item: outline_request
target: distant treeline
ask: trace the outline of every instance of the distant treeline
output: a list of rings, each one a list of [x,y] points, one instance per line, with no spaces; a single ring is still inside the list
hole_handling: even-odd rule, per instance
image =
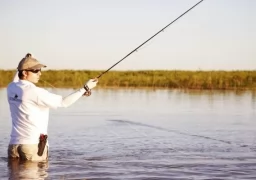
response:
[[[98,85],[100,87],[136,87],[169,88],[192,89],[256,89],[256,71],[203,71],[197,70],[199,71],[163,70],[141,70],[139,71],[111,71],[103,75],[100,79]],[[85,83],[89,78],[93,78],[98,76],[102,71],[80,70],[48,70],[42,72],[41,79],[37,86],[47,87],[70,88],[75,88],[79,87]],[[0,70],[0,87],[6,87],[8,83],[12,81],[15,71],[7,70]]]

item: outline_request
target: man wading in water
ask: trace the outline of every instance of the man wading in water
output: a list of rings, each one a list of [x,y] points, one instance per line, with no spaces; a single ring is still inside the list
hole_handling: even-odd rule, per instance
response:
[[[39,81],[41,74],[41,68],[46,67],[29,54],[27,54],[20,62],[18,66],[18,70],[13,81],[8,85],[7,90],[8,101],[9,103],[12,121],[12,126],[11,137],[8,149],[8,159],[15,159],[35,161],[44,161],[48,159],[48,151],[47,132],[49,116],[49,108],[67,107],[75,102],[86,93],[90,93],[90,90],[96,86],[98,81],[97,79],[91,79],[85,83],[84,87],[65,97],[51,93],[44,89],[34,85]]]

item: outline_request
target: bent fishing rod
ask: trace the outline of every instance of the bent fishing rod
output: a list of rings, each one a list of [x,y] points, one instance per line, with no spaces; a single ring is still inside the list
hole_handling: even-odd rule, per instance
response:
[[[198,5],[205,0],[201,0],[182,14],[170,23],[156,33],[148,39],[133,50],[129,53],[116,63],[110,67],[110,68],[103,72],[98,76],[97,77],[98,80],[99,78],[110,70],[125,59],[129,56],[135,52],[145,44],[156,36],[160,33],[162,32],[172,24],[175,22],[187,13]]]

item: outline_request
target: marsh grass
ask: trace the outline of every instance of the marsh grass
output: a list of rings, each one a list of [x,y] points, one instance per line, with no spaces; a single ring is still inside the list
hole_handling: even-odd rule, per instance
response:
[[[140,71],[111,71],[105,74],[100,78],[98,86],[101,87],[150,87],[155,88],[159,87],[164,88],[195,89],[256,89],[256,71],[192,71],[170,70],[166,71],[162,70],[142,70]],[[102,71],[80,70],[50,70],[42,72],[41,80],[38,85],[44,87],[71,88],[76,88],[82,86],[89,78],[93,78],[98,76]],[[6,87],[8,83],[12,81],[15,71],[13,70],[0,70],[0,87]]]

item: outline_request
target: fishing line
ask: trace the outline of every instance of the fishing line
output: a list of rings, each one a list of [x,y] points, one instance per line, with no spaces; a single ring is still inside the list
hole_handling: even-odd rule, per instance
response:
[[[157,144],[160,144],[173,153],[183,154],[182,155],[182,157],[187,156],[191,156],[191,153],[190,152],[186,152],[180,151],[175,148],[171,147],[170,147],[169,143],[168,145],[160,141],[158,141],[151,136],[149,136],[145,133],[139,130],[133,126],[131,125],[135,125],[129,122],[131,121],[117,120],[108,120],[111,121],[119,121],[123,123],[125,123],[132,129],[141,135],[153,141]],[[192,155],[205,159],[216,159],[216,156],[212,156],[209,154],[207,154],[207,156],[201,154],[201,153],[199,154],[195,153]]]
[[[252,148],[247,145],[243,144],[240,144],[234,143],[230,141],[223,140],[201,135],[191,134],[183,132],[176,130],[169,129],[156,126],[145,124],[137,122],[130,121],[126,120],[109,120],[109,121],[121,123],[125,123],[147,127],[156,129],[168,132],[172,132],[177,134],[189,136],[193,137],[202,138],[204,139],[216,141],[231,145],[236,145],[240,147],[249,147],[251,150]]]
[[[156,33],[148,39],[133,50],[129,53],[116,63],[113,65],[108,69],[100,74],[97,78],[99,78],[104,74],[106,73],[122,61],[135,52],[141,47],[156,36],[160,33],[162,32],[172,24],[175,22],[187,13],[198,5],[205,0],[201,0],[182,14],[170,23]]]
[[[138,124],[142,126],[140,123],[134,123],[130,121],[120,120],[111,120],[109,121],[114,121],[118,122],[127,123],[127,124],[130,128],[134,130],[138,133],[144,136],[145,137],[146,137],[155,142],[158,144],[160,143],[160,144],[164,146],[168,149],[172,151],[173,153],[175,152],[183,155],[184,156],[188,156],[190,157],[192,155],[191,152],[184,152],[180,151],[175,148],[171,148],[170,146],[165,144],[160,141],[155,140],[152,136],[149,136],[143,132],[142,132],[138,130],[130,124],[137,125],[138,125]],[[206,156],[200,152],[199,154],[195,152],[194,151],[193,156],[199,157],[205,159],[218,159],[218,157],[214,155],[212,155],[208,153]],[[146,127],[148,127],[147,124]]]
[[[56,89],[57,88],[53,86],[53,85],[46,81],[42,79],[39,79],[42,81],[47,84],[51,86],[51,87]]]

